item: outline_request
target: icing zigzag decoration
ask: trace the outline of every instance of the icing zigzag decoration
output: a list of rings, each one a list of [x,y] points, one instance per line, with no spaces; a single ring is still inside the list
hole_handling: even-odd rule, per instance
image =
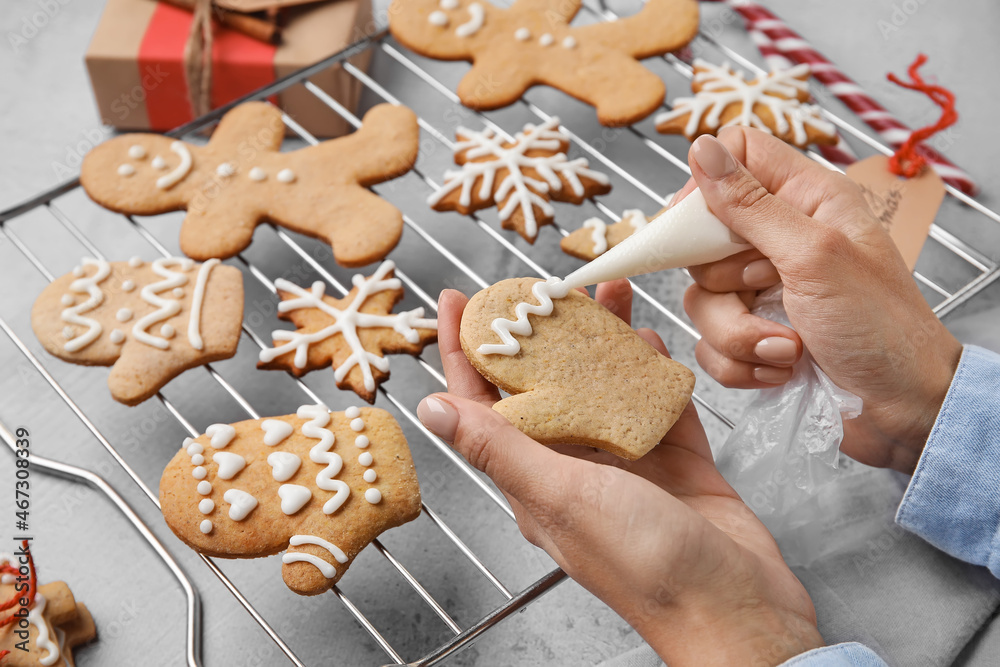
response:
[[[667,134],[684,134],[690,141],[702,134],[716,134],[723,126],[740,125],[760,129],[801,148],[813,143],[833,145],[837,142],[836,128],[822,117],[817,106],[805,104],[810,98],[807,81],[810,73],[809,64],[801,64],[791,68],[772,72],[749,82],[729,65],[717,66],[696,58],[692,83],[693,97],[676,98],[673,103],[673,110],[656,116],[656,127],[659,132]]]
[[[554,117],[540,125],[526,125],[523,131],[516,134],[512,142],[505,142],[490,129],[479,131],[458,127],[455,160],[461,169],[446,171],[443,186],[428,198],[428,202],[436,211],[455,210],[465,214],[496,205],[504,229],[515,230],[533,244],[540,226],[553,223],[555,211],[549,200],[563,201],[578,204],[589,197],[610,191],[610,180],[603,174],[589,169],[586,158],[567,159],[566,152],[569,147],[568,137],[559,129],[559,119]]]
[[[581,0],[517,0],[508,8],[498,7],[484,0],[394,0],[389,10],[391,32],[398,41],[414,51],[430,58],[470,61],[474,64],[458,85],[457,94],[464,105],[477,110],[491,110],[515,103],[532,85],[550,85],[596,108],[599,122],[608,126],[624,126],[637,122],[654,111],[664,100],[665,88],[661,79],[637,61],[678,50],[692,40],[698,31],[698,3],[692,0],[649,0],[637,14],[622,19],[572,27],[568,25],[582,6]]]
[[[293,591],[306,596],[322,593],[337,583],[360,551],[383,531],[415,519],[421,511],[420,491],[410,452],[399,425],[388,412],[373,408],[350,407],[334,414],[324,405],[303,405],[292,415],[209,426],[205,435],[184,440],[183,447],[167,465],[160,483],[160,498],[165,522],[181,540],[202,554],[227,558],[254,558],[284,552],[282,572],[285,583]]]
[[[206,146],[193,145],[154,134],[127,134],[113,138],[89,152],[82,165],[81,182],[89,197],[106,208],[127,214],[152,215],[179,210],[187,210],[179,241],[183,253],[197,260],[231,257],[249,246],[258,223],[267,221],[331,243],[336,261],[345,266],[362,266],[385,257],[397,245],[403,226],[401,211],[365,188],[407,173],[416,161],[419,137],[416,115],[405,107],[381,103],[366,112],[361,127],[352,134],[295,151],[279,152],[285,131],[280,110],[267,103],[252,102],[237,106],[224,116]]]
[[[308,291],[282,278],[274,282],[282,299],[278,306],[279,317],[290,320],[297,326],[297,331],[277,330],[272,335],[276,347],[261,350],[258,367],[264,369],[287,370],[299,377],[314,369],[334,365],[337,387],[352,389],[367,402],[373,402],[377,386],[389,377],[389,363],[383,353],[407,353],[415,355],[437,338],[437,320],[424,318],[423,307],[396,314],[391,313],[393,306],[403,298],[402,282],[393,276],[395,264],[385,260],[371,277],[366,278],[358,274],[352,278],[353,287],[343,300],[325,296],[325,284],[317,281]]]

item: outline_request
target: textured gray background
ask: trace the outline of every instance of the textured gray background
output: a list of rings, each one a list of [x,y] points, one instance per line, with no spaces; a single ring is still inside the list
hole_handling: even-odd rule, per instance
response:
[[[919,126],[936,117],[936,108],[922,98],[899,90],[884,80],[885,71],[903,72],[918,50],[931,56],[928,70],[957,93],[962,120],[947,138],[946,153],[981,182],[985,204],[996,205],[997,79],[999,6],[987,0],[954,3],[779,0],[766,3],[906,123]],[[181,663],[183,596],[170,575],[112,505],[88,489],[36,473],[34,484],[35,549],[44,577],[65,578],[98,617],[102,640],[80,652],[80,665]],[[0,208],[7,207],[61,181],[61,165],[72,169],[81,153],[106,135],[95,113],[82,56],[101,10],[100,0],[67,0],[16,54],[8,41],[43,5],[37,0],[7,0],[0,12],[0,148]],[[214,577],[171,534],[156,511],[4,335],[0,338],[0,421],[32,427],[36,452],[97,470],[122,492],[178,558],[203,594],[206,665],[285,665],[277,650]],[[26,313],[45,281],[10,242],[0,241],[0,269],[9,287],[0,290],[0,313],[152,488],[185,432],[155,400],[133,409],[117,405],[105,395],[106,370],[70,366],[45,355],[32,337]],[[623,621],[571,581],[497,628],[452,664],[593,664],[641,642]],[[276,559],[224,563],[224,569],[309,665],[380,665],[388,659],[331,595],[302,600],[284,588]],[[515,527],[414,429],[407,426],[426,499],[511,589],[521,588],[548,571],[552,561],[522,540]],[[496,593],[425,518],[385,535],[384,542],[464,627],[501,601]],[[368,549],[344,580],[343,589],[407,659],[415,659],[447,637],[447,630],[376,552]],[[422,202],[427,188],[412,174],[380,190],[489,280],[530,273],[460,216],[432,214]],[[664,194],[677,188],[686,180],[678,170],[650,157],[631,135],[618,131],[603,135],[589,110],[555,92],[538,90],[529,99],[560,114],[583,138],[607,137],[606,153]],[[288,377],[254,371],[255,346],[245,336],[237,357],[214,366],[264,414],[285,414],[304,401]],[[204,371],[194,370],[170,384],[164,392],[198,428],[247,417]],[[123,221],[74,192],[57,203],[112,258],[155,254]],[[55,274],[68,271],[85,251],[42,209],[13,222],[11,227]],[[376,58],[372,72],[445,134],[468,115],[455,112],[383,57]],[[471,290],[409,231],[393,258],[432,295],[446,285]],[[1000,257],[997,227],[949,202],[937,222],[993,257]],[[300,262],[264,228],[246,256],[271,277],[286,274]],[[415,362],[396,357],[388,388],[411,408],[434,386]],[[970,277],[964,266],[938,249],[926,252],[919,269],[955,289]],[[992,288],[959,313],[979,315],[953,327],[986,343],[996,320],[988,310],[998,291]],[[638,305],[638,321],[659,327],[677,357],[692,365],[691,340],[645,304]],[[544,235],[532,249],[516,238],[514,243],[552,271],[563,272],[577,265],[557,251],[555,234]],[[737,23],[718,23],[719,8],[706,5],[703,27],[720,26],[722,39],[746,55],[757,55]],[[641,283],[677,313],[684,279],[672,276],[647,279]],[[335,409],[357,402],[335,388],[329,373],[313,373],[306,381]],[[745,396],[723,391],[700,373],[698,390],[734,417]],[[605,200],[615,211],[633,204],[653,210],[649,201],[619,183]],[[451,156],[431,141],[418,164],[436,179]],[[148,228],[174,250],[180,215],[159,216]],[[273,301],[258,283],[247,278],[247,313],[266,309]],[[533,117],[519,105],[491,116],[510,131]],[[10,506],[6,492],[0,505],[0,550],[8,550]],[[465,65],[424,63],[448,82],[458,81]],[[687,83],[658,63],[672,97],[687,92]],[[569,228],[595,212],[590,206],[560,209]],[[269,311],[252,328],[265,337],[273,326]],[[683,139],[656,139],[679,155],[687,148]],[[344,279],[350,275],[320,253],[322,263]],[[725,436],[718,422],[707,419],[714,439]],[[883,33],[894,20],[900,29]],[[409,294],[407,307],[420,304]]]

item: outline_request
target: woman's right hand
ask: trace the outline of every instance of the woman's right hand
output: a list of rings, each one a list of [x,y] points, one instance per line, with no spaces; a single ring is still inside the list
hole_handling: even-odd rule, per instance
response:
[[[674,200],[699,186],[711,210],[730,228],[757,248],[711,264],[689,268],[696,283],[687,290],[684,307],[703,337],[695,350],[699,363],[721,383],[729,387],[760,388],[785,383],[804,346],[837,385],[860,396],[865,401],[862,416],[845,422],[844,453],[866,464],[912,473],[942,404],[963,349],[929,308],[886,230],[871,211],[859,186],[843,175],[825,168],[776,138],[754,129],[728,128],[717,138],[705,135],[695,141],[688,156],[693,178]],[[794,329],[751,315],[748,307],[756,293],[780,281],[784,284],[784,305]]]

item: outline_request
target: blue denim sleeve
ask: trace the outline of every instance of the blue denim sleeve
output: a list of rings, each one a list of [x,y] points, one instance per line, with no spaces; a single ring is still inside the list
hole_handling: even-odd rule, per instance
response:
[[[887,667],[886,663],[873,651],[861,644],[853,642],[819,648],[797,656],[783,663],[780,667]]]
[[[995,576],[1000,576],[1000,437],[1000,355],[978,347],[966,346],[956,373],[896,516],[897,523],[948,554],[967,562],[988,567]]]

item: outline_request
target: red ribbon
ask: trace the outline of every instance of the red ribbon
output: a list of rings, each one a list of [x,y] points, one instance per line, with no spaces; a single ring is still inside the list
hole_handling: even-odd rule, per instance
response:
[[[942,86],[927,84],[917,70],[928,60],[924,54],[920,54],[907,70],[912,82],[904,82],[892,72],[887,75],[888,80],[904,88],[925,93],[936,104],[942,109],[942,114],[936,123],[913,131],[910,136],[889,160],[889,168],[894,174],[911,178],[917,175],[926,165],[927,160],[917,149],[918,144],[957,122],[958,116],[955,106],[955,95]]]

